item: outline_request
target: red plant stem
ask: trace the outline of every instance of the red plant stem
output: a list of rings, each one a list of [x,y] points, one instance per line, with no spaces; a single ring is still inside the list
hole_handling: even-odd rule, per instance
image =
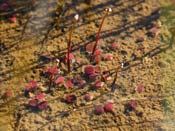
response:
[[[68,73],[70,73],[70,57],[71,45],[72,35],[75,23],[76,23],[76,21],[75,19],[70,30],[69,37],[69,39],[67,47],[67,61]]]
[[[109,12],[109,10],[107,10],[106,13],[103,18],[100,25],[97,36],[96,35],[96,39],[93,49],[92,54],[93,56],[96,49],[99,39],[102,28],[105,18],[108,16]]]

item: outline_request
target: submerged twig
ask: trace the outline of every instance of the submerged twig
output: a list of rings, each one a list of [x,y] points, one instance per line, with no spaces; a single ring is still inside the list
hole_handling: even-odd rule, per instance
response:
[[[118,75],[119,69],[121,69],[123,67],[119,65],[117,68],[116,67],[114,79],[111,85],[111,90],[114,91],[115,90],[116,82]]]

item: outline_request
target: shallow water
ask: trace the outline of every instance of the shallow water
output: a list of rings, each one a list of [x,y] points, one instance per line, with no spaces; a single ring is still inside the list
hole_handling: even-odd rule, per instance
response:
[[[0,131],[9,130],[33,130],[37,129],[50,130],[76,130],[119,130],[119,128],[115,127],[116,123],[115,121],[119,121],[118,126],[125,130],[133,128],[129,125],[134,125],[133,130],[166,130],[167,131],[175,129],[175,114],[174,110],[175,102],[174,92],[175,76],[175,54],[174,50],[175,28],[175,18],[173,13],[175,9],[174,5],[167,2],[161,1],[161,9],[160,18],[155,15],[149,17],[148,14],[155,10],[159,7],[159,4],[150,0],[147,2],[138,1],[130,2],[126,0],[116,1],[104,1],[100,0],[93,2],[89,5],[81,1],[72,2],[66,1],[47,0],[45,1],[37,1],[33,7],[22,1],[17,1],[9,11],[3,11],[0,15],[0,21],[2,25],[0,28],[1,45],[0,62],[0,86],[2,90],[1,95],[8,89],[13,90],[14,94],[12,98],[9,98],[9,102],[4,101],[1,97],[0,104]],[[143,62],[138,61],[137,66],[122,72],[119,75],[118,82],[120,86],[112,96],[113,101],[117,103],[116,110],[116,117],[106,114],[103,116],[93,116],[92,110],[95,105],[100,104],[111,98],[111,93],[106,93],[106,89],[99,92],[92,92],[95,96],[99,96],[88,106],[83,101],[81,95],[89,90],[84,89],[79,91],[71,91],[81,96],[76,106],[72,106],[66,105],[58,99],[66,93],[62,90],[56,92],[56,96],[48,95],[47,99],[54,102],[50,103],[51,111],[36,113],[30,112],[22,106],[29,100],[24,97],[24,88],[30,80],[35,80],[39,82],[40,86],[48,87],[45,83],[46,79],[41,77],[40,75],[44,66],[50,66],[54,64],[54,60],[65,53],[67,39],[73,16],[78,12],[81,18],[76,26],[73,40],[73,45],[77,44],[81,46],[87,43],[94,42],[95,38],[101,18],[102,12],[108,6],[113,7],[114,11],[107,21],[103,29],[102,38],[100,42],[106,53],[109,49],[105,48],[113,41],[119,41],[121,43],[121,50],[127,50],[126,59],[130,59],[131,54],[135,47],[135,37],[145,33],[148,27],[155,23],[159,18],[161,22],[161,35],[154,39],[148,37],[145,42],[146,48],[146,54],[151,56],[151,58],[144,57]],[[132,112],[128,116],[123,112],[125,103],[130,100],[138,100],[140,105],[138,111],[145,111],[145,118],[140,118]],[[145,84],[145,92],[142,94],[133,93],[134,88],[141,83]],[[77,111],[66,118],[62,120],[60,112],[72,110],[77,107]],[[109,63],[103,62],[99,64],[109,70],[115,66],[116,61]],[[40,56],[47,53],[52,54],[54,58],[48,61],[42,61]],[[8,18],[15,12],[18,20],[14,23],[9,23]],[[78,52],[76,56],[85,60],[86,65],[88,61],[87,56]],[[157,46],[161,46],[155,52],[147,53],[150,50]],[[119,54],[113,53],[114,57],[118,57],[121,61],[124,58]],[[53,118],[53,123],[49,124],[47,117]],[[143,13],[139,14],[139,8],[143,8]],[[140,127],[139,123],[143,123],[143,129]],[[82,108],[81,105],[85,105],[85,109]],[[80,122],[83,124],[78,128]],[[152,3],[156,7],[152,8]],[[55,114],[59,116],[55,119]],[[104,121],[112,121],[111,123]],[[36,123],[31,122],[36,120]],[[138,55],[143,56],[138,53]]]

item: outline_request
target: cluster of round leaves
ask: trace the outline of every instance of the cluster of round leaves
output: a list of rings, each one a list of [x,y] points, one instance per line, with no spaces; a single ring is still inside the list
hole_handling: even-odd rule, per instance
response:
[[[105,54],[103,57],[102,53],[103,55],[103,50],[101,49],[96,49],[92,57],[95,63],[98,63],[103,60],[106,61],[112,61],[113,59],[113,55],[111,53]],[[117,42],[113,42],[110,47],[112,50],[118,49],[119,47],[119,43]],[[91,53],[93,49],[93,44],[89,43],[91,44],[86,45],[86,52]]]
[[[48,102],[44,100],[45,96],[45,94],[41,93],[38,94],[34,97],[36,98],[34,98],[30,100],[29,99],[28,106],[31,107],[33,109],[38,109],[43,110],[47,109],[48,105]]]
[[[39,87],[38,86],[36,81],[31,81],[26,85],[25,90],[25,96],[29,98],[30,98],[27,104],[25,105],[28,107],[32,109],[36,109],[36,110],[40,109],[38,110],[43,110],[47,109],[48,105],[48,103],[45,99],[45,94],[41,92]]]
[[[100,88],[104,85],[104,82],[100,80],[97,79],[100,74],[102,73],[102,69],[98,66],[90,65],[85,65],[87,66],[83,67],[83,71],[85,78],[88,78],[88,80],[92,80],[94,81],[92,87],[92,89],[96,90]],[[78,75],[74,77],[73,78],[70,82],[70,80],[65,82],[65,78],[62,76],[57,77],[56,82],[55,80],[56,84],[66,83],[66,87],[70,88],[71,87],[78,83],[79,84],[80,84],[82,80],[83,82],[81,83],[85,84],[86,82],[87,81],[83,79]],[[104,106],[104,108],[103,109],[98,106],[97,106],[95,110],[96,110],[96,114],[103,114],[101,113],[105,111],[108,112],[112,112],[113,108],[113,103],[109,102],[107,102]],[[63,99],[64,102],[71,104],[71,103],[75,103],[77,100],[77,96],[73,94],[67,94]],[[90,93],[88,92],[84,95],[84,99],[87,101],[89,101],[93,100],[94,96]],[[103,77],[105,80],[109,80],[110,75],[106,73],[106,74],[103,75]]]
[[[104,113],[104,112],[108,112],[113,113],[114,105],[112,102],[107,102],[103,105],[97,105],[95,108],[95,113],[98,115],[100,115]]]

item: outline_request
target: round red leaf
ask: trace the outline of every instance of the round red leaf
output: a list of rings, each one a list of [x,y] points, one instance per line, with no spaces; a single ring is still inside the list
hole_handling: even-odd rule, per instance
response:
[[[89,75],[90,74],[96,73],[95,72],[94,66],[90,65],[88,65],[84,68],[84,72]]]
[[[100,115],[104,113],[104,109],[102,105],[99,105],[95,107],[95,113],[98,115]]]
[[[101,49],[97,49],[97,51],[96,49],[93,55],[95,56],[100,55],[101,55],[102,51]]]
[[[63,77],[58,77],[55,82],[56,84],[60,84],[63,83],[65,78]]]
[[[45,94],[44,93],[41,93],[37,94],[35,98],[38,100],[43,100],[45,98]]]
[[[112,112],[114,107],[114,106],[112,102],[107,102],[106,104],[105,102],[104,108],[106,112]]]
[[[93,46],[93,44],[90,44],[86,45],[86,51],[88,52],[92,52],[94,44]]]
[[[66,80],[65,86],[68,88],[72,88],[73,87],[73,83],[69,80],[67,82]]]

